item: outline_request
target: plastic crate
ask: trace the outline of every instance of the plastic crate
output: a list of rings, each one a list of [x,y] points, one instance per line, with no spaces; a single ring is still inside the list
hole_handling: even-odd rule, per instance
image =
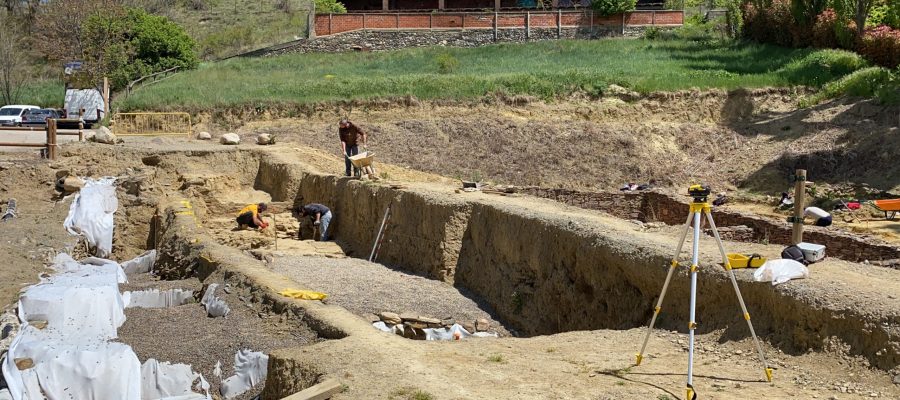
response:
[[[757,268],[761,266],[766,262],[766,258],[760,256],[756,254],[752,255],[749,255],[737,253],[728,253],[727,257],[732,268],[738,269],[741,268]]]

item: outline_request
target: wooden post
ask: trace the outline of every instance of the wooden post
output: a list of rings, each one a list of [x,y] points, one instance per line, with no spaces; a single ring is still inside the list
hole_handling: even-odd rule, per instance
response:
[[[329,35],[333,34],[333,27],[332,29],[333,23],[333,14],[330,13],[328,16],[329,17],[328,22],[328,33]]]
[[[530,39],[530,12],[528,11],[526,11],[525,27],[526,29],[526,39]]]
[[[467,14],[468,13],[462,13],[461,16],[461,30],[464,30],[465,28],[465,22]]]
[[[589,26],[589,38],[593,38],[594,34],[593,27],[594,20],[594,16],[593,9],[592,11],[591,9],[589,19],[590,17]]]
[[[103,81],[103,92],[102,94],[104,103],[103,112],[104,110],[104,115],[108,115],[110,107],[109,101],[110,99],[110,88],[108,78],[104,76]],[[103,118],[98,117],[98,121]]]
[[[78,132],[79,142],[84,141],[84,136],[83,127],[84,125],[82,121],[79,121],[78,126]]]
[[[655,10],[652,10],[651,13],[651,25],[656,25],[655,16],[656,13]]]
[[[308,13],[307,22],[307,39],[311,39],[315,38],[316,34],[315,30],[316,24],[316,15],[314,10]]]
[[[396,15],[395,22],[396,29],[400,30],[400,15],[399,11]]]
[[[433,30],[433,13],[429,13],[429,29],[432,30]]]
[[[626,14],[624,13],[622,13],[622,28],[621,32],[623,36],[625,36],[626,20]]]
[[[57,128],[55,119],[48,119],[47,122],[46,132],[47,134],[47,155],[48,159],[52,160],[56,160],[56,148]]]
[[[806,172],[808,171],[801,169],[796,170],[795,179],[794,210],[793,223],[792,238],[791,243],[795,245],[798,243],[802,242],[803,232],[803,217],[805,200]]]
[[[366,13],[363,13],[363,30],[367,29],[366,28]]]

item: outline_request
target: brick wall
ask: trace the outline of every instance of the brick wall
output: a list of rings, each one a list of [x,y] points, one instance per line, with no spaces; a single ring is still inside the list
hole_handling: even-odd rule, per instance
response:
[[[371,13],[325,14],[316,15],[315,26],[316,36],[322,36],[358,30],[375,29],[381,30],[388,29],[404,30],[421,29],[493,29],[496,20],[497,27],[502,29],[532,27],[537,28],[564,27],[577,28],[622,26],[623,22],[628,26],[674,26],[683,24],[683,13],[679,11],[637,11],[606,17],[595,15],[592,11],[562,12],[549,12],[509,13],[456,13],[450,12],[409,14],[395,13]]]
[[[551,199],[574,206],[587,209],[601,210],[619,218],[640,220],[645,222],[656,221],[663,222],[669,225],[683,225],[689,212],[688,199],[657,192],[616,193],[586,192],[565,189],[523,188],[520,192],[538,197]],[[804,241],[826,246],[826,255],[854,262],[869,261],[891,261],[900,259],[900,247],[896,246],[873,237],[867,237],[833,229],[811,226],[804,226]],[[790,245],[792,229],[786,221],[745,213],[724,208],[713,209],[713,217],[718,228],[743,225],[753,229],[752,241],[766,241],[773,244]],[[885,264],[897,268],[897,264],[892,262]]]

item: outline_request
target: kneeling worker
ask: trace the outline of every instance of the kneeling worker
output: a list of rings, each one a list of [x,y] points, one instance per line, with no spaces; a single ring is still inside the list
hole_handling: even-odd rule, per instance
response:
[[[327,241],[328,239],[327,232],[330,221],[332,218],[332,214],[329,208],[321,204],[315,203],[311,203],[302,207],[298,207],[293,211],[300,217],[310,217],[310,218],[314,225],[319,227],[321,241]]]
[[[832,225],[832,218],[831,214],[818,207],[807,207],[804,211],[804,217],[808,217],[806,216],[817,218],[814,224],[815,226],[826,227]]]
[[[268,224],[259,217],[259,213],[267,210],[267,203],[259,203],[257,204],[252,204],[248,205],[239,211],[236,219],[239,229],[243,229],[249,227],[254,229],[267,228]]]

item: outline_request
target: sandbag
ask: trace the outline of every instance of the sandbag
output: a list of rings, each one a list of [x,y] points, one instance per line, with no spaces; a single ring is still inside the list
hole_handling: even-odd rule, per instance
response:
[[[786,282],[792,279],[801,279],[809,277],[809,271],[807,267],[801,263],[793,260],[785,259],[770,260],[765,263],[758,269],[754,273],[754,279],[758,282],[766,282],[771,281],[773,286]]]
[[[149,250],[137,257],[121,264],[126,275],[131,275],[151,272],[156,260],[157,256],[156,250]]]
[[[141,367],[141,392],[142,400],[209,400],[210,396],[208,392],[209,384],[199,373],[193,372],[190,365],[184,364],[172,364],[168,362],[159,362],[151,357]],[[204,391],[205,395],[193,392],[192,388]],[[199,382],[195,387],[194,382]]]
[[[111,254],[112,250],[113,229],[114,225],[113,214],[117,209],[118,205],[114,184],[116,178],[103,178],[101,179],[86,179],[84,188],[76,195],[71,204],[69,213],[64,223],[64,227],[70,234],[83,236],[96,256],[106,258]]]

